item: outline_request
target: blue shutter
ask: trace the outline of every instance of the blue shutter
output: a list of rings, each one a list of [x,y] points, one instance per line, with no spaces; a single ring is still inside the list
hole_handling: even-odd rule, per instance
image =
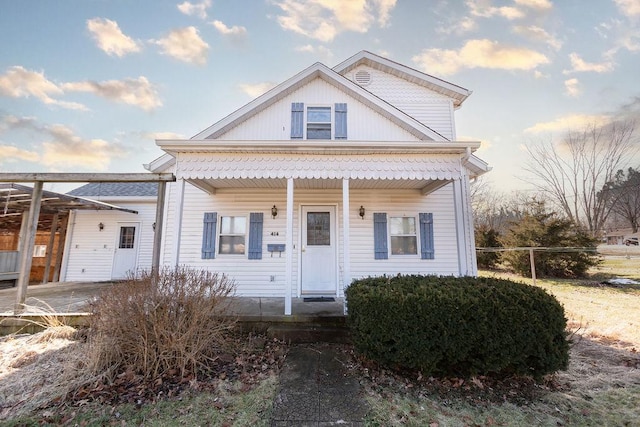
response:
[[[433,213],[420,213],[419,216],[420,228],[421,250],[421,259],[434,259],[434,248],[433,225]]]
[[[335,139],[347,139],[347,103],[335,103]]]
[[[388,259],[387,227],[387,217],[386,213],[373,213],[374,225],[374,243],[375,259]]]
[[[262,242],[263,220],[263,213],[250,213],[249,240],[248,259],[262,259]]]
[[[291,139],[303,139],[304,115],[304,103],[292,103],[291,114]]]
[[[215,257],[216,232],[217,226],[217,212],[204,212],[203,229],[202,254],[202,259],[214,259]]]

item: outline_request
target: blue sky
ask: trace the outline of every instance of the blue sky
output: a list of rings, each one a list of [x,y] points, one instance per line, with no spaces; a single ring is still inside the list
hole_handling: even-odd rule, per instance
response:
[[[317,61],[331,67],[364,49],[470,89],[473,93],[456,114],[458,139],[483,141],[483,147],[477,154],[495,168],[487,178],[505,191],[526,186],[521,169],[526,159],[524,145],[560,136],[564,130],[640,114],[640,0],[449,0],[211,0],[197,1],[115,0],[1,1],[0,6],[0,172],[143,172],[143,165],[163,154],[155,145],[154,138],[189,138],[269,89]]]

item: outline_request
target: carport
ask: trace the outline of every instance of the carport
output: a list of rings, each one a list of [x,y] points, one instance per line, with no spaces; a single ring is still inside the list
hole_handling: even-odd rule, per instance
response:
[[[59,246],[64,244],[64,237],[68,215],[71,210],[85,209],[98,210],[120,210],[133,213],[137,212],[101,202],[43,190],[44,183],[126,182],[158,182],[158,192],[156,212],[156,227],[154,236],[152,269],[157,269],[159,265],[166,183],[175,181],[175,177],[172,173],[158,174],[144,173],[122,174],[111,173],[99,174],[71,173],[0,173],[0,190],[0,227],[4,230],[19,231],[18,250],[0,257],[0,273],[5,270],[4,278],[17,278],[17,291],[14,313],[19,314],[23,309],[31,268],[36,234],[38,230],[50,230],[50,234],[44,278],[48,278],[54,239],[56,231],[60,230]],[[62,257],[62,249],[58,248],[54,274],[54,279],[58,278]],[[33,188],[15,183],[34,183]]]

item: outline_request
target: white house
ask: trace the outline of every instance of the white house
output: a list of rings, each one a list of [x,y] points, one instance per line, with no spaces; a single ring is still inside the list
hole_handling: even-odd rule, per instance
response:
[[[285,314],[290,314],[292,296],[341,296],[353,279],[372,275],[427,274],[464,276],[477,274],[472,216],[469,199],[469,180],[491,169],[473,153],[481,143],[456,140],[454,113],[470,94],[468,90],[363,50],[332,69],[317,62],[188,140],[157,140],[157,144],[168,154],[146,166],[152,172],[174,172],[178,181],[169,185],[163,237],[162,265],[187,265],[226,274],[236,281],[238,296],[285,297]]]
[[[67,194],[105,202],[136,212],[85,210],[71,211],[67,228],[67,233],[60,277],[62,281],[102,281],[125,278],[129,272],[138,270],[151,269],[158,183],[90,183],[73,190]]]

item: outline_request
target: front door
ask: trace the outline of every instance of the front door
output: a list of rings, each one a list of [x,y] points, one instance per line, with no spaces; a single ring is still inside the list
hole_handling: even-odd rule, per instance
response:
[[[126,278],[128,273],[135,271],[137,259],[139,238],[138,233],[139,223],[118,223],[118,238],[117,238],[112,271],[112,279],[122,279]]]
[[[335,221],[335,206],[302,206],[301,276],[301,294],[306,295],[336,295],[337,286],[336,279],[337,245]]]

